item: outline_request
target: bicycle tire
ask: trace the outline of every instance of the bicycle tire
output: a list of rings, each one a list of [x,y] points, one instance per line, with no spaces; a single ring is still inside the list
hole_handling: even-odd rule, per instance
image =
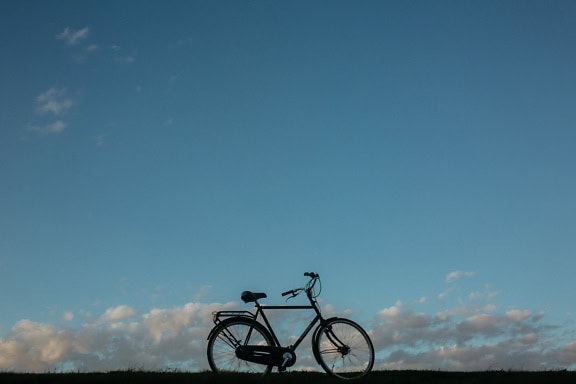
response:
[[[264,365],[246,361],[238,358],[235,352],[237,345],[264,345],[273,346],[274,342],[268,330],[257,321],[244,317],[234,317],[225,320],[214,328],[208,340],[207,350],[207,354],[209,365],[212,371],[218,373],[228,372],[243,373],[259,373],[263,375],[269,374],[274,366],[270,365]]]
[[[318,329],[313,340],[313,352],[315,357],[325,372],[341,379],[354,379],[362,377],[368,374],[372,369],[374,362],[374,348],[369,336],[361,326],[351,320],[342,318],[334,318],[326,320],[328,321]]]

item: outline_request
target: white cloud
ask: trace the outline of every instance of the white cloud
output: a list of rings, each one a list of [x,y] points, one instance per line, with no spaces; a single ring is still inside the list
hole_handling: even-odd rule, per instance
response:
[[[28,130],[43,134],[55,134],[62,133],[64,130],[66,126],[65,122],[61,120],[58,120],[51,123],[44,125],[29,125]]]
[[[450,293],[454,291],[455,288],[453,287],[449,287],[449,288],[442,292],[438,294],[438,298],[439,300],[443,300],[447,298]]]
[[[108,308],[105,312],[100,319],[101,322],[114,322],[126,319],[131,317],[135,315],[136,311],[132,308],[128,306],[124,305],[119,305],[119,306]]]
[[[192,322],[195,311],[200,308],[197,304],[189,303],[182,307],[170,309],[153,309],[143,317],[143,323],[147,330],[149,335],[151,335],[155,343],[158,343],[162,340],[163,336],[171,337],[177,335],[181,330]]]
[[[218,304],[189,303],[179,307],[167,309],[156,308],[139,316],[134,308],[124,305],[109,308],[95,321],[89,320],[78,329],[59,329],[52,325],[33,322],[29,320],[21,320],[14,325],[4,339],[0,338],[0,371],[33,372],[54,371],[65,365],[80,371],[103,371],[141,367],[152,370],[165,369],[171,365],[186,369],[207,369],[205,354],[206,338],[212,326],[212,312],[219,310],[230,310],[238,308],[236,303]],[[72,312],[67,312],[64,317],[72,320]]]
[[[540,370],[576,367],[576,342],[570,330],[560,328],[544,321],[546,316],[542,313],[534,314],[527,309],[513,308],[502,313],[497,311],[497,306],[488,301],[496,296],[493,289],[487,287],[484,292],[464,295],[468,301],[460,297],[452,307],[444,308],[434,315],[416,312],[408,308],[397,306],[385,308],[375,315],[370,334],[378,354],[375,369],[399,369],[466,370],[509,369]],[[460,272],[446,275],[448,280],[466,277],[467,273]],[[439,299],[439,303],[443,308],[448,303]]]
[[[41,93],[36,98],[36,113],[46,120],[46,115],[48,119],[58,117],[56,121],[51,121],[39,124],[35,123],[28,125],[28,130],[42,134],[58,134],[63,132],[67,126],[66,122],[60,118],[67,113],[69,109],[73,107],[75,103],[73,99],[69,97],[66,89],[62,88],[52,87]]]
[[[370,332],[375,348],[380,354],[375,369],[429,369],[460,370],[515,369],[551,369],[574,366],[576,362],[576,354],[570,357],[571,346],[564,344],[550,350],[551,341],[554,337],[552,326],[540,322],[540,317],[529,315],[527,311],[518,310],[502,314],[480,313],[465,317],[461,315],[473,309],[460,310],[454,309],[441,312],[434,316],[394,307],[393,316],[377,316]]]
[[[475,276],[475,272],[455,271],[448,274],[447,274],[445,279],[446,283],[451,283],[456,281],[462,278],[467,278]]]
[[[378,314],[378,316],[385,318],[392,318],[398,316],[398,315],[400,312],[400,311],[399,307],[395,306],[390,306],[392,307],[385,308],[381,310]]]
[[[63,313],[62,318],[63,321],[68,322],[72,321],[74,319],[74,315],[72,311],[67,311]]]
[[[9,369],[17,371],[41,371],[48,367],[53,366],[65,358],[68,352],[77,350],[73,334],[65,330],[59,330],[50,325],[33,322],[29,320],[20,320],[13,327],[5,340],[0,340],[0,367],[3,369]]]
[[[86,52],[93,52],[98,50],[101,48],[96,44],[93,44],[86,46],[85,49]]]
[[[436,347],[420,353],[403,350],[394,351],[385,361],[379,362],[377,369],[429,369],[435,367],[434,369],[453,371],[479,371],[504,369],[521,370],[529,369],[536,370],[552,369],[560,359],[555,358],[554,354],[541,354],[528,348],[520,349],[508,341],[503,341],[490,344],[475,346],[448,345]],[[565,360],[573,364],[574,358]]]
[[[484,306],[484,312],[488,312],[488,313],[496,311],[497,308],[496,305],[492,304],[486,304],[488,305]]]
[[[66,96],[66,89],[61,89],[53,87],[42,93],[36,98],[37,104],[37,108],[38,112],[43,114],[48,113],[55,115],[61,115],[68,111],[73,105],[73,100]]]
[[[500,322],[500,318],[501,317],[483,313],[480,313],[467,318],[463,321],[458,324],[459,331],[463,334],[465,334],[469,339],[471,335],[478,335],[493,334],[497,333],[497,327]]]
[[[425,296],[423,296],[421,297],[415,301],[415,304],[423,304],[427,302],[427,297]]]
[[[67,45],[76,45],[81,41],[88,37],[90,30],[88,27],[83,28],[79,30],[75,30],[68,27],[66,27],[62,33],[56,35],[56,39],[65,41]]]
[[[531,316],[531,312],[527,310],[513,309],[506,312],[506,316],[511,320],[515,322],[521,322],[525,320]]]

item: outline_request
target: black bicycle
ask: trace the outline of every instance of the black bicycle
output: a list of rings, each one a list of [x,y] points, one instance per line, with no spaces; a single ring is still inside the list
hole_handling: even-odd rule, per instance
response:
[[[296,361],[295,351],[314,326],[317,325],[312,335],[312,349],[315,359],[326,372],[342,379],[355,379],[366,375],[371,371],[374,361],[374,348],[366,331],[358,324],[348,319],[336,317],[325,319],[322,315],[316,299],[322,290],[319,274],[308,272],[303,275],[311,278],[305,287],[285,291],[282,296],[290,295],[289,300],[304,291],[311,305],[296,305],[272,306],[262,305],[257,301],[268,296],[264,293],[242,292],[241,299],[246,303],[255,302],[256,313],[245,311],[220,311],[214,313],[214,326],[208,337],[207,355],[210,368],[215,372],[247,372],[269,374],[274,366],[281,372],[294,365]],[[275,309],[313,309],[316,315],[294,344],[286,347],[281,345],[263,310],[273,310]],[[258,320],[259,316],[263,319],[263,323]]]

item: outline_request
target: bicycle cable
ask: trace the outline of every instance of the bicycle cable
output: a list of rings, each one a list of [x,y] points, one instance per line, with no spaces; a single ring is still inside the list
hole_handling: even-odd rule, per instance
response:
[[[319,277],[316,277],[308,282],[306,288],[306,290],[311,291],[309,290],[313,291],[311,293],[313,298],[317,298],[320,294],[322,290],[322,285],[321,281]],[[317,282],[319,286],[316,290],[316,282]]]

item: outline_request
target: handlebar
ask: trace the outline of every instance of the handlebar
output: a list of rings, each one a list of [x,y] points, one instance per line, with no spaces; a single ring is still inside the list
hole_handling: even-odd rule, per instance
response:
[[[280,295],[285,296],[290,294],[295,295],[301,290],[303,289],[301,288],[297,288],[299,289],[293,289],[282,293],[282,294]]]
[[[296,296],[302,291],[307,291],[307,292],[311,291],[314,286],[316,282],[320,277],[319,274],[312,272],[306,272],[305,271],[304,276],[312,278],[310,279],[312,280],[308,282],[305,288],[298,288],[286,291],[281,294],[283,296],[292,295],[289,299]]]

